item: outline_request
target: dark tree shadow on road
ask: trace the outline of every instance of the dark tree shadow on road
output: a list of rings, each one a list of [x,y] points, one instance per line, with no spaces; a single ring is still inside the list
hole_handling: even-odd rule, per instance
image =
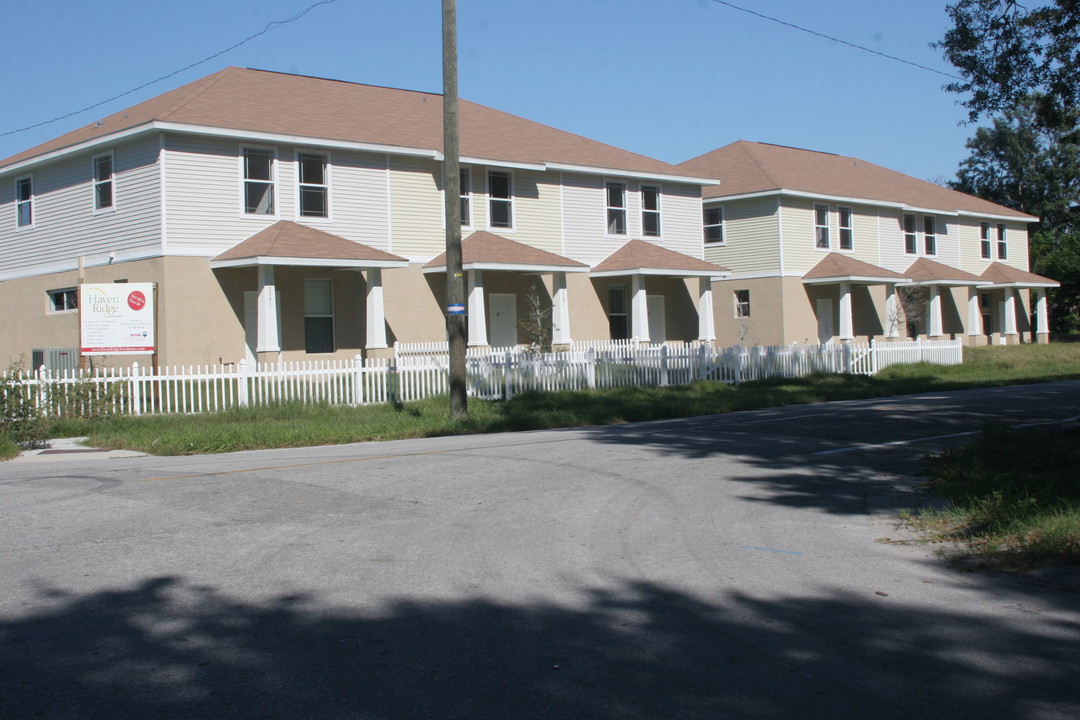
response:
[[[396,601],[375,612],[325,607],[316,597],[290,596],[259,603],[241,602],[218,590],[163,576],[132,587],[81,595],[55,591],[43,593],[36,612],[0,622],[0,718],[21,718],[445,718],[496,719],[561,718],[652,720],[659,718],[1020,718],[1080,716],[1076,627],[1030,626],[1020,618],[1002,620],[966,612],[928,613],[893,598],[848,594],[760,599],[734,593],[708,601],[643,581],[590,592],[572,607],[543,603],[512,605],[481,599],[438,602]]]

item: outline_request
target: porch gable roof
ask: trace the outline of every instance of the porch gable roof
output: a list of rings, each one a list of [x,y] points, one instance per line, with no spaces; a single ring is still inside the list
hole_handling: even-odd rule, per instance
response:
[[[485,231],[478,231],[472,233],[462,241],[462,266],[464,270],[498,270],[524,272],[587,272],[590,268],[583,263]],[[444,252],[423,265],[424,273],[440,273],[446,271],[446,253]]]
[[[601,262],[592,268],[591,276],[596,277],[606,277],[628,275],[640,275],[718,277],[729,275],[731,271],[727,268],[662,247],[650,242],[635,239],[627,242]]]
[[[909,279],[911,285],[965,286],[982,285],[985,281],[976,275],[945,264],[923,257],[917,259],[904,273]]]
[[[910,279],[906,276],[839,253],[834,252],[827,255],[809,271],[803,275],[803,284],[832,284],[842,282],[862,284],[882,284],[903,282]]]
[[[1022,288],[1054,288],[1059,287],[1060,283],[1054,280],[998,262],[992,262],[980,276],[982,283],[979,287],[984,288],[1001,288],[1005,287]]]
[[[318,266],[327,267],[380,268],[408,267],[408,261],[404,258],[315,228],[291,221],[278,221],[241,242],[211,260],[211,268],[244,267],[263,265]]]

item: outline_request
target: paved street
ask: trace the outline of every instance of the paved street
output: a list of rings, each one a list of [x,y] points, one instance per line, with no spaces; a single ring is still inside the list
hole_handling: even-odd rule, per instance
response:
[[[898,511],[928,502],[915,488],[925,453],[971,434],[990,421],[1020,424],[1060,422],[1080,414],[1080,383],[1073,382],[794,407],[634,425],[175,458],[44,459],[0,464],[0,718],[620,718],[1080,718],[1080,593],[1070,586],[952,570],[933,555],[933,547],[881,542],[907,537],[894,523]]]

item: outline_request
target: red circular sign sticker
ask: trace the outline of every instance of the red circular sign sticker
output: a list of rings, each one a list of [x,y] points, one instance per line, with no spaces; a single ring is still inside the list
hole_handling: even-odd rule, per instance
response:
[[[141,310],[146,304],[146,299],[144,294],[140,291],[132,291],[127,298],[127,303],[132,310]]]

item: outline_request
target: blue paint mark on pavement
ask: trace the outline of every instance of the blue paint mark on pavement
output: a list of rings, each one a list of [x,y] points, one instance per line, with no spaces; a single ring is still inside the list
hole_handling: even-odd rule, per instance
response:
[[[795,555],[802,555],[802,552],[782,550],[766,548],[757,547],[753,546],[739,546],[743,549],[749,549],[762,551],[775,553]]]

